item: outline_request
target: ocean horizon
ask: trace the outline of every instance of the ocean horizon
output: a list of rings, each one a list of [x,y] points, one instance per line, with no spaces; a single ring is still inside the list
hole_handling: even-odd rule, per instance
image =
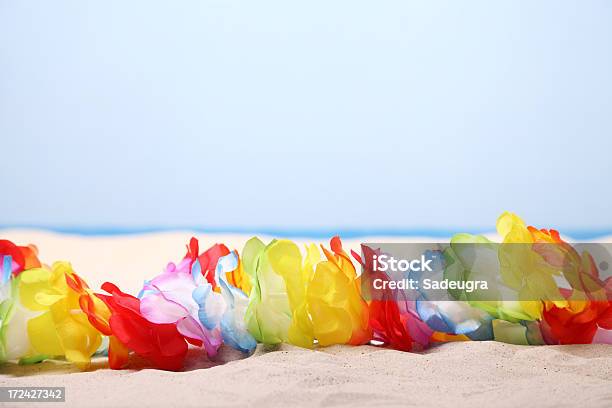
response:
[[[403,237],[422,237],[447,238],[458,233],[483,234],[494,234],[496,230],[481,228],[458,228],[454,229],[446,228],[344,228],[291,228],[263,227],[259,228],[188,226],[142,226],[134,227],[112,226],[60,226],[13,224],[0,225],[0,230],[17,229],[24,229],[41,230],[58,233],[88,236],[102,236],[131,235],[149,233],[180,231],[191,231],[199,233],[222,234],[243,234],[266,235],[282,238],[289,237],[299,237],[315,239],[329,238],[336,235],[345,238],[354,238],[374,236]],[[562,235],[579,240],[588,240],[612,235],[612,228],[588,229],[573,229],[558,229]]]

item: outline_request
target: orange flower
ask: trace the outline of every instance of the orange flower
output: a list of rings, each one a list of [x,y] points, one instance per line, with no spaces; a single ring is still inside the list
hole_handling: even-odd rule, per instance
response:
[[[16,266],[14,268],[12,272],[15,277],[24,270],[41,267],[41,263],[37,257],[38,251],[37,247],[33,245],[23,246],[18,246],[8,240],[0,240],[0,257],[7,256],[11,256],[12,260]]]
[[[565,278],[574,290],[584,293],[588,299],[595,301],[608,301],[608,296],[606,288],[606,283],[599,277],[599,271],[593,258],[588,251],[583,251],[581,255],[568,242],[562,240],[557,230],[537,229],[529,225],[528,229],[534,241],[533,246],[533,250],[541,255],[544,260],[550,265],[560,270]]]

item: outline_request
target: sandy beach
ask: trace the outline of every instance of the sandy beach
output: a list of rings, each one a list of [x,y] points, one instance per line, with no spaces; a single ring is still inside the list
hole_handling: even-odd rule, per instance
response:
[[[390,406],[512,407],[517,406],[560,407],[607,407],[612,405],[612,347],[603,345],[546,346],[537,347],[509,345],[495,342],[447,343],[423,353],[408,353],[371,346],[352,347],[338,346],[308,350],[286,345],[275,348],[259,346],[255,354],[247,358],[234,350],[224,347],[215,361],[210,361],[197,350],[191,350],[185,371],[178,373],[144,368],[146,363],[133,358],[130,370],[116,371],[107,369],[105,358],[95,359],[90,372],[80,372],[70,365],[59,362],[48,362],[31,366],[6,365],[0,369],[0,386],[66,386],[66,406],[120,407],[137,405],[146,406]],[[37,243],[42,261],[69,260],[77,271],[95,288],[107,280],[115,282],[127,292],[136,294],[143,280],[160,272],[168,261],[178,261],[184,254],[186,241],[193,235],[189,231],[108,237],[83,237],[28,230],[3,230],[0,236],[20,244]],[[219,241],[239,250],[249,237],[240,235],[212,236],[197,234],[203,247]],[[358,249],[360,240],[345,241],[346,248]],[[379,238],[367,238],[371,241],[383,241]]]

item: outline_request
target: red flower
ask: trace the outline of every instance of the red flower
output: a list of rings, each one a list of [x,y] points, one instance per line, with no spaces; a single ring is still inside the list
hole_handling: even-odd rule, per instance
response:
[[[110,329],[113,335],[123,346],[150,361],[157,367],[161,369],[176,371],[182,368],[189,343],[198,346],[202,345],[201,341],[188,338],[180,334],[175,324],[161,324],[151,323],[140,314],[140,299],[123,292],[112,283],[107,282],[102,285],[102,289],[111,295],[96,294],[107,306],[111,312],[109,323]],[[112,350],[114,359],[114,365],[120,365],[110,368],[119,368],[127,362],[127,354],[124,349]],[[111,360],[111,352],[109,348],[109,360]],[[119,343],[113,346],[120,347]]]
[[[382,342],[394,349],[404,351],[419,350],[428,345],[432,331],[409,310],[408,301],[401,290],[392,290],[387,287],[372,294],[369,302],[369,323],[373,331],[373,339]],[[361,245],[365,260],[356,252],[350,251],[354,258],[361,264],[364,269],[361,279],[367,279],[365,287],[372,288],[372,283],[375,279],[390,280],[384,272],[374,271],[373,264],[374,255],[379,255],[380,250],[375,250],[365,245]],[[416,340],[410,332],[419,333]]]
[[[545,302],[545,306],[543,314],[542,328],[548,343],[559,344],[587,344],[591,343],[598,329],[612,330],[612,303],[605,301],[580,300],[576,301],[572,300],[568,300],[568,307],[562,308],[557,307],[553,302]]]
[[[17,268],[13,271],[13,275],[16,276],[23,271],[29,269],[41,267],[41,264],[37,257],[37,249],[34,245],[26,246],[18,246],[8,240],[0,240],[0,258],[4,256],[11,256],[13,262],[17,264]]]
[[[130,350],[153,363],[157,368],[175,371],[182,369],[188,347],[187,343],[199,346],[203,345],[200,340],[187,338],[180,334],[175,324],[158,324],[150,322],[140,314],[140,299],[123,292],[114,284],[107,282],[102,285],[102,289],[111,294],[93,294],[84,281],[76,273],[66,277],[68,285],[80,295],[79,302],[81,309],[86,313],[91,324],[103,334],[109,336],[109,349],[108,356],[110,369],[123,369],[128,363]]]
[[[561,292],[567,300],[567,305],[559,308],[554,302],[544,301],[542,329],[547,342],[554,344],[587,344],[591,343],[598,329],[612,330],[612,304],[610,300],[612,293],[612,282],[610,278],[604,280],[600,276],[599,271],[592,256],[586,252],[580,254],[569,244],[561,239],[559,233],[555,230],[537,229],[533,227],[528,228],[534,240],[534,250],[539,253],[551,266],[560,267],[573,290],[561,289]],[[582,299],[572,299],[572,294],[578,294]]]

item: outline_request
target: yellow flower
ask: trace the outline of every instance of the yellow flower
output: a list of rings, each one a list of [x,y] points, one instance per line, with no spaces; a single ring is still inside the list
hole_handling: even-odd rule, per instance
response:
[[[20,300],[26,309],[42,312],[27,322],[27,331],[30,342],[32,355],[63,356],[81,369],[85,369],[89,366],[91,358],[101,344],[101,335],[90,323],[87,316],[81,309],[79,305],[79,294],[71,289],[67,284],[66,277],[73,274],[72,266],[67,262],[57,262],[52,265],[51,269],[39,268],[30,269],[22,272],[19,287]]]
[[[306,255],[303,260],[299,247],[294,243],[288,240],[278,240],[271,245],[268,254],[270,263],[275,272],[282,276],[285,282],[292,318],[288,331],[288,339],[291,344],[306,348],[314,348],[314,338],[313,325],[309,313],[306,295],[307,286],[313,275],[313,268],[320,260],[320,254],[316,246],[312,244],[306,247]]]
[[[527,315],[525,320],[533,320],[541,318],[542,312],[542,305],[541,301],[550,300],[559,306],[565,305],[565,303],[553,276],[561,274],[559,269],[553,267],[543,260],[542,256],[534,248],[534,236],[522,219],[513,213],[505,212],[499,218],[497,222],[497,230],[504,240],[499,249],[500,271],[502,280],[511,288],[518,292],[519,300],[522,311]]]
[[[322,248],[327,260],[317,264],[314,274],[308,287],[306,293],[309,311],[312,319],[314,334],[320,345],[345,344],[358,345],[365,344],[370,341],[372,332],[369,322],[368,306],[361,295],[359,278],[357,277],[355,268],[347,254],[343,249],[339,238],[335,237],[330,241],[332,252],[323,247]]]

